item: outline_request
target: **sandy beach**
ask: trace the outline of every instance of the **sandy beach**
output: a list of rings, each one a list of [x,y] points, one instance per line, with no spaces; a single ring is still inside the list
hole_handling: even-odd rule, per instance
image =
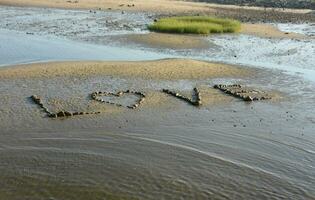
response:
[[[11,200],[33,200],[56,199],[61,200],[96,199],[314,199],[315,120],[314,107],[315,70],[314,61],[314,17],[310,10],[277,9],[165,0],[136,0],[132,1],[92,0],[67,1],[17,0],[0,0],[0,59],[0,199]],[[162,17],[186,14],[184,13],[234,18],[242,21],[241,32],[231,34],[195,35],[167,34],[148,32],[147,25]]]

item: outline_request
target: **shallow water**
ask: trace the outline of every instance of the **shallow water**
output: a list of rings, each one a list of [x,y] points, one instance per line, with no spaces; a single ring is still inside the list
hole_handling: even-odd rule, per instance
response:
[[[28,63],[52,61],[88,60],[123,60],[127,61],[146,60],[159,59],[169,57],[166,54],[150,52],[121,47],[112,47],[90,44],[63,39],[39,37],[32,35],[28,35],[14,31],[0,30],[0,66],[11,65],[15,64]]]
[[[117,47],[83,43],[84,37],[97,43],[92,37],[102,33],[105,28],[101,25],[100,32],[92,28],[89,33],[76,37],[70,32],[63,36],[64,28],[55,28],[61,34],[51,34],[49,29],[44,26],[59,21],[70,30],[76,27],[65,25],[81,20],[95,14],[88,11],[69,11],[49,9],[30,9],[1,7],[0,13],[11,25],[0,24],[0,61],[2,65],[8,64],[60,60],[138,60],[174,57],[196,58],[248,65],[265,69],[257,69],[257,75],[241,79],[233,78],[219,78],[203,80],[186,80],[166,81],[119,78],[108,76],[98,76],[86,78],[18,79],[0,80],[0,186],[0,199],[122,199],[315,199],[315,162],[315,124],[314,65],[314,40],[271,40],[248,36],[223,36],[208,38],[221,48],[202,51],[188,50],[159,50],[142,47]],[[224,101],[196,108],[159,92],[163,88],[173,89],[187,94],[196,86],[205,88],[203,92],[210,90],[213,85],[220,83],[238,83],[269,91],[276,91],[282,95],[281,100],[246,103],[231,97]],[[135,111],[91,102],[87,96],[94,91],[109,91],[113,92],[126,89],[137,90],[147,93],[149,97],[141,107]],[[101,115],[76,117],[64,120],[51,120],[26,98],[34,94],[41,95],[51,109],[89,110],[102,110]],[[112,14],[97,11],[96,15],[110,17]],[[217,91],[210,94],[220,98],[223,94]],[[127,101],[122,101],[127,104],[135,100],[133,96]],[[33,35],[24,33],[31,27]],[[18,10],[19,16],[14,13]]]

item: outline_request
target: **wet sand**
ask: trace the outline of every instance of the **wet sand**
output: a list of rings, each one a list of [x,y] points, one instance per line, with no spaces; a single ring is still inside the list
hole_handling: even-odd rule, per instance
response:
[[[265,70],[252,69],[194,61],[176,59],[146,62],[77,62],[32,64],[1,69],[0,107],[1,133],[0,137],[1,181],[0,197],[7,199],[18,199],[26,196],[35,199],[52,198],[71,199],[125,198],[146,199],[156,199],[156,195],[163,198],[230,199],[301,198],[312,199],[313,195],[314,171],[311,163],[315,155],[313,129],[315,116],[310,113],[305,116],[305,104],[312,108],[312,98],[306,86],[300,83],[287,83],[292,77]],[[147,96],[145,102],[138,108],[134,110],[91,101],[88,94],[95,91],[109,91],[113,92],[127,89],[144,92]],[[279,94],[280,98],[275,100],[247,103],[212,88],[216,83],[239,83]],[[68,110],[103,111],[98,115],[89,115],[58,119],[51,119],[28,98],[34,94],[39,95],[44,99],[44,103],[52,110],[64,109]],[[176,91],[189,97],[193,87],[200,88],[203,105],[198,108],[160,92],[164,88]],[[303,99],[299,99],[294,96],[299,92],[303,92]],[[196,75],[190,75],[198,68]]]

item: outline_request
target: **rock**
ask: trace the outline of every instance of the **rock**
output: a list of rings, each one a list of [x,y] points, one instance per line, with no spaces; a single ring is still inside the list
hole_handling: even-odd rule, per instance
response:
[[[72,116],[72,113],[65,111],[64,113],[66,117],[68,117]]]
[[[57,114],[53,113],[50,113],[48,116],[51,118],[57,118]]]
[[[61,111],[57,113],[57,117],[65,117],[66,116],[64,112],[62,111]]]
[[[247,96],[243,99],[246,101],[253,101],[253,98],[251,96]]]
[[[50,114],[49,110],[47,109],[49,108],[43,107],[44,112],[48,113],[49,114]]]
[[[36,104],[39,104],[41,100],[39,99],[41,98],[35,95],[32,95],[31,98]]]

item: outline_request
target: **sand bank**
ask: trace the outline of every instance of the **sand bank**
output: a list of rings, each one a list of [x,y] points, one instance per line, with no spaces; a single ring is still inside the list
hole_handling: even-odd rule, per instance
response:
[[[191,35],[187,34],[183,35],[179,34],[152,33],[151,33],[146,34],[128,34],[124,35],[112,36],[111,39],[119,42],[126,43],[139,44],[151,48],[157,48],[180,49],[204,49],[213,47],[215,49],[216,45],[210,42],[204,36],[196,35]],[[296,33],[284,32],[280,30],[276,27],[270,24],[250,24],[246,23],[242,24],[242,28],[240,34],[250,35],[264,38],[281,39],[287,38],[288,39],[298,39],[313,38],[313,37],[300,34]],[[213,34],[209,37],[219,35],[217,34]]]
[[[180,49],[203,49],[208,48],[215,45],[206,40],[205,38],[197,36],[191,35],[170,34],[160,33],[150,33],[146,34],[131,34],[125,35],[113,36],[112,39],[117,40],[123,42],[139,44],[152,48],[159,48]]]
[[[66,62],[46,63],[30,64],[4,68],[0,70],[0,78],[20,78],[41,77],[72,76],[76,76],[80,77],[98,75],[112,75],[120,77],[136,77],[144,79],[163,79],[167,80],[182,79],[197,79],[221,77],[228,77],[235,76],[239,77],[249,75],[249,71],[240,67],[230,65],[215,63],[211,63],[193,60],[179,59],[163,59],[165,60],[134,62]]]
[[[308,38],[308,36],[302,34],[294,33],[284,32],[280,30],[276,27],[272,25],[268,24],[252,24],[244,23],[246,24],[242,24],[242,26],[241,33],[244,34],[256,36],[261,37],[273,38],[277,38],[281,39],[282,38],[299,39]]]

